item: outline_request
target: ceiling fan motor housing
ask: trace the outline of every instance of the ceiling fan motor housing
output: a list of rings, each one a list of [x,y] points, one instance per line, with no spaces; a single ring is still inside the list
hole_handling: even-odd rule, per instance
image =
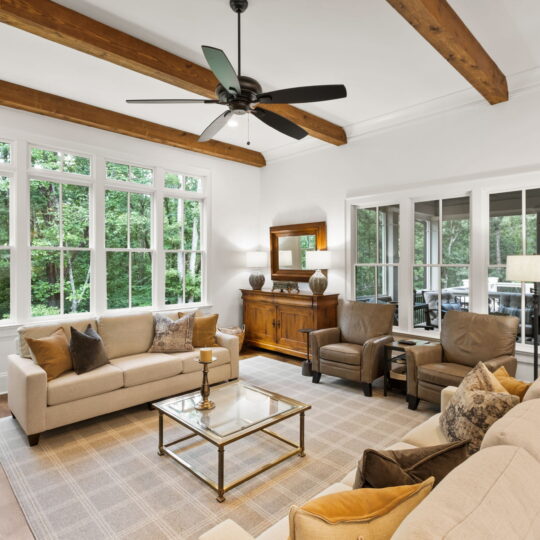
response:
[[[250,111],[253,105],[257,100],[257,95],[262,92],[262,87],[255,79],[245,76],[240,76],[239,79],[241,90],[241,95],[235,95],[230,93],[220,84],[217,85],[215,92],[218,100],[223,103],[228,105],[230,110],[235,114],[244,114]]]
[[[247,9],[248,5],[248,0],[230,0],[230,6],[232,10],[236,13],[242,13]]]

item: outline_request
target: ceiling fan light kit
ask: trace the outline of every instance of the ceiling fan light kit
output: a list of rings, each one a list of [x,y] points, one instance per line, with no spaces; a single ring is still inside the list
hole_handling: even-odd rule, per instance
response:
[[[199,142],[205,142],[211,139],[236,115],[252,114],[264,123],[282,133],[298,140],[303,138],[308,134],[305,130],[286,118],[267,109],[259,108],[258,104],[285,104],[314,102],[337,99],[346,97],[347,93],[344,85],[321,85],[291,88],[268,92],[263,92],[260,84],[255,79],[241,75],[241,14],[248,8],[248,0],[229,0],[230,7],[237,14],[238,22],[238,75],[223,50],[209,46],[202,46],[203,53],[210,68],[218,81],[215,100],[209,99],[129,99],[126,103],[151,104],[175,104],[196,103],[225,105],[228,109],[213,121],[203,132],[199,138]]]

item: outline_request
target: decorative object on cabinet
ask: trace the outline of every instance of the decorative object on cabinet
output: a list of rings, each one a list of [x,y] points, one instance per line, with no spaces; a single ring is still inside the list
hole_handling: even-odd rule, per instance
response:
[[[246,343],[252,346],[275,351],[305,359],[307,350],[306,336],[298,331],[304,328],[320,329],[336,326],[337,321],[338,294],[316,296],[309,293],[302,292],[292,295],[284,293],[242,289],[244,323],[246,328]]]
[[[311,251],[306,253],[306,268],[310,269],[315,271],[309,279],[309,286],[314,295],[323,295],[328,285],[328,280],[321,270],[323,269],[327,270],[330,266],[331,259],[329,251]]]
[[[246,265],[248,268],[255,269],[266,268],[268,261],[267,253],[262,251],[251,251],[246,253]],[[249,282],[253,290],[260,290],[264,284],[265,280],[264,274],[259,271],[253,271],[249,278]]]
[[[270,242],[271,276],[273,280],[282,281],[293,280],[303,282],[308,282],[312,272],[306,268],[306,255],[309,251],[326,250],[327,246],[326,229],[326,221],[300,224],[270,227]],[[284,252],[290,252],[290,256]]]
[[[299,293],[298,283],[293,281],[273,281],[272,292],[277,290],[283,293],[286,292],[290,294],[295,294]]]

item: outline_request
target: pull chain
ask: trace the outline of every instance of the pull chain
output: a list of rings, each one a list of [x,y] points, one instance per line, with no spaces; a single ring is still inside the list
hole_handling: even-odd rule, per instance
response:
[[[250,118],[251,114],[248,114],[248,136],[247,145],[250,146]]]

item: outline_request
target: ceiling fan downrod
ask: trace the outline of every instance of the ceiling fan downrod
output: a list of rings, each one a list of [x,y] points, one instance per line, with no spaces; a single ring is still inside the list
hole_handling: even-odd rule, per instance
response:
[[[247,9],[248,5],[248,0],[230,0],[230,6],[233,11],[237,14],[237,25],[238,47],[238,76],[241,77],[241,14]]]

